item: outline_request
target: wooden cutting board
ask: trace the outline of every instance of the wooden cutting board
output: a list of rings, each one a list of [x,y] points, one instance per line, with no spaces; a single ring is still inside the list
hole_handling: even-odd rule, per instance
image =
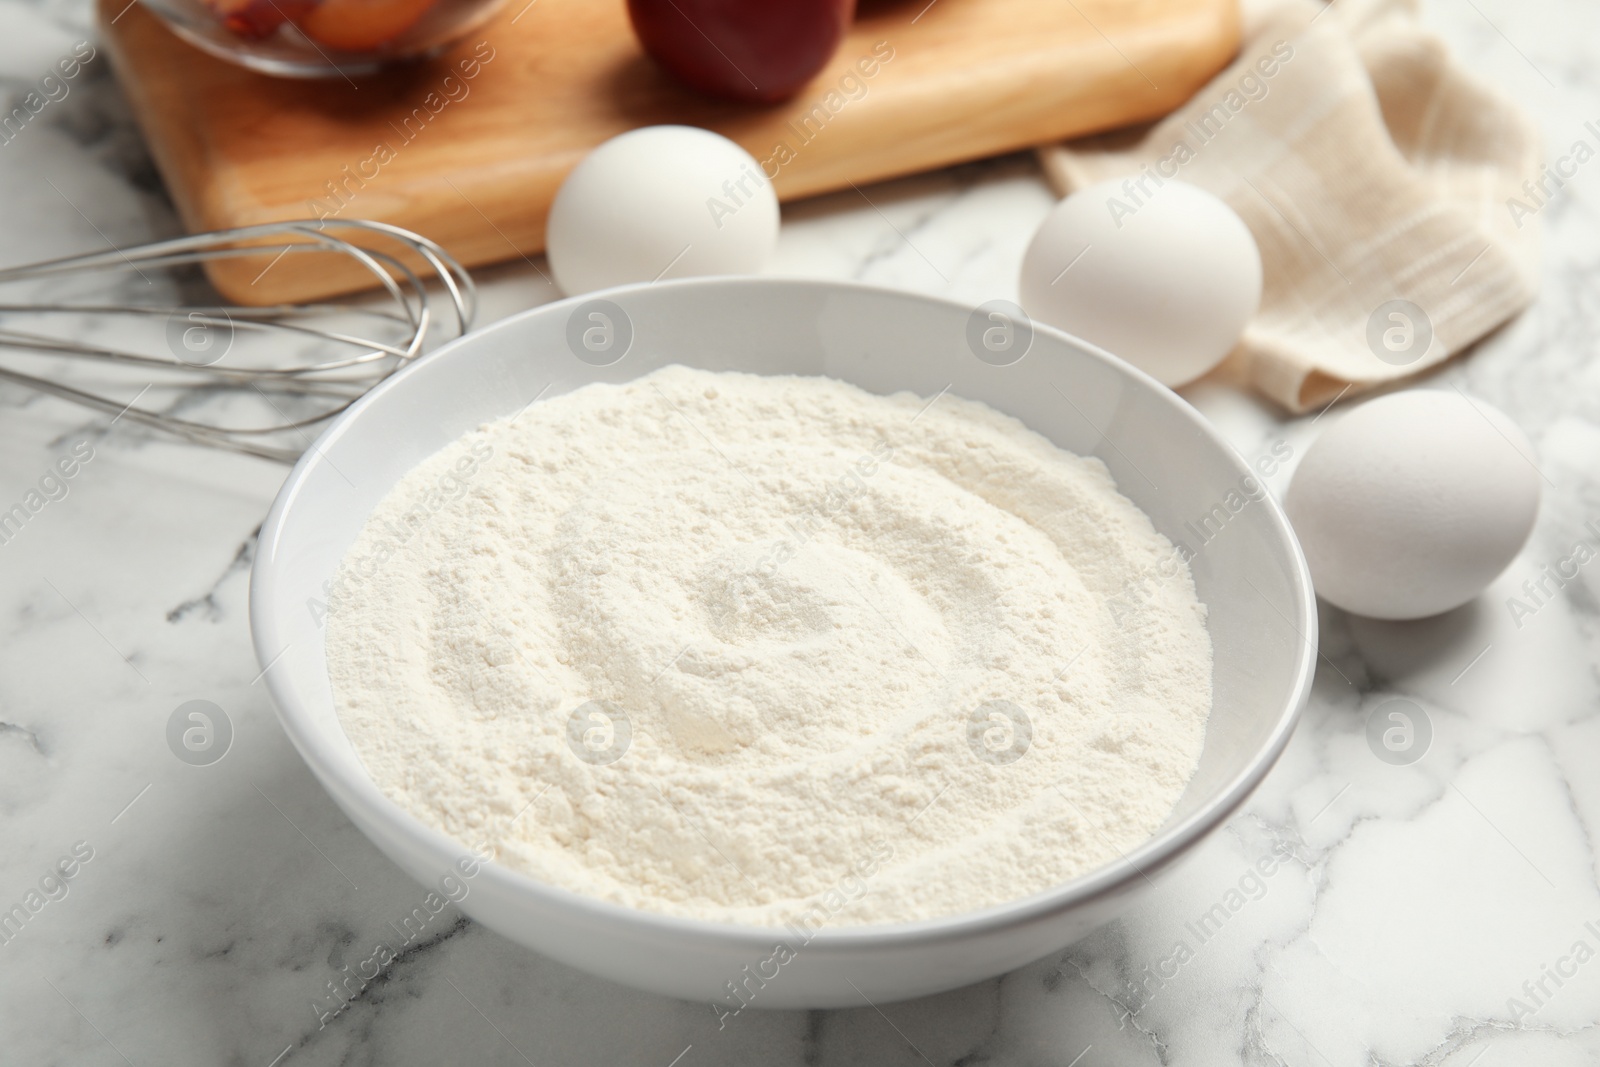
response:
[[[1239,32],[1237,0],[864,0],[858,21],[827,69],[791,102],[773,107],[718,103],[681,88],[641,53],[621,0],[511,0],[499,15],[444,56],[356,82],[278,80],[240,69],[185,44],[138,4],[112,23],[128,0],[99,0],[100,20],[111,58],[186,226],[195,231],[330,214],[389,222],[430,236],[470,267],[541,252],[548,207],[564,175],[596,144],[622,131],[647,124],[685,123],[717,130],[743,145],[772,172],[779,197],[788,200],[1151,119],[1181,104],[1235,55]],[[358,271],[321,255],[256,278],[265,263],[239,259],[211,267],[212,280],[228,299],[251,305],[325,297],[361,285]]]

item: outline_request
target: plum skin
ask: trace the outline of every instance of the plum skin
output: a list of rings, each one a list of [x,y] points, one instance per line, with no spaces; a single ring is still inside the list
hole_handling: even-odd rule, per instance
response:
[[[627,0],[633,28],[646,52],[663,68],[690,87],[715,97],[758,103],[776,103],[791,98],[828,63],[853,19],[856,0]]]

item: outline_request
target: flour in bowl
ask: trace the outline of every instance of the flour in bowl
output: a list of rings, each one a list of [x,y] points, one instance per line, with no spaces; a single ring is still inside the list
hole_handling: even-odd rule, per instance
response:
[[[326,649],[339,719],[381,790],[424,822],[473,845],[486,840],[502,863],[578,893],[671,915],[773,926],[795,921],[851,925],[919,920],[991,906],[1048,888],[1116,860],[1159,828],[1196,768],[1211,703],[1211,650],[1203,608],[1175,548],[1117,488],[1102,462],[1068,454],[1011,418],[959,397],[877,396],[832,379],[703,372],[673,365],[623,385],[593,384],[478,429],[411,471],[375,509],[330,588]]]

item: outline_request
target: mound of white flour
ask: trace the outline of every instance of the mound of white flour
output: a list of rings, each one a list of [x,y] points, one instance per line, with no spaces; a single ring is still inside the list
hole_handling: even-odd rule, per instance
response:
[[[700,372],[674,365],[622,386],[591,385],[475,431],[412,471],[375,510],[330,589],[326,650],[340,720],[381,790],[424,821],[472,845],[487,840],[503,863],[579,893],[675,915],[767,925],[876,923],[930,918],[1021,898],[1115,860],[1160,826],[1195,769],[1211,704],[1211,646],[1188,570],[1097,460],[1074,457],[989,407],[956,398],[880,397],[830,379]]]

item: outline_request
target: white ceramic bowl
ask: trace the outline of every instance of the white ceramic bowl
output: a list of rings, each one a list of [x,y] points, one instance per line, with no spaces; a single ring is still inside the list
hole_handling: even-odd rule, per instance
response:
[[[999,354],[982,347],[983,330],[1005,325],[950,301],[838,283],[760,279],[691,279],[603,293],[539,307],[459,339],[379,385],[329,426],[288,477],[263,527],[251,581],[251,618],[256,650],[288,736],[336,803],[387,856],[417,880],[433,886],[465,852],[463,845],[424,825],[383,796],[365,772],[334,713],[319,621],[310,608],[378,500],[413,466],[480,423],[594,381],[625,381],[672,362],[712,369],[828,375],[882,394],[908,389],[929,397],[946,388],[1016,416],[1066,449],[1104,459],[1120,486],[1169,538],[1198,547],[1192,529],[1252,473],[1190,405],[1130,365],[1055,330],[1035,327],[1024,357],[1008,365],[1030,333],[1022,324]],[[754,1007],[826,1007],[901,999],[958,987],[1026,964],[1077,940],[1149,890],[1153,879],[1235,811],[1278,758],[1308,693],[1315,661],[1316,621],[1312,588],[1298,545],[1278,505],[1266,496],[1232,514],[1191,563],[1215,649],[1214,706],[1198,771],[1162,830],[1121,861],[1034,896],[975,913],[916,923],[822,930],[758,992]],[[769,956],[787,932],[671,918],[582,897],[489,863],[468,882],[462,910],[506,937],[596,975],[654,992],[706,1002],[727,997],[726,985]]]

